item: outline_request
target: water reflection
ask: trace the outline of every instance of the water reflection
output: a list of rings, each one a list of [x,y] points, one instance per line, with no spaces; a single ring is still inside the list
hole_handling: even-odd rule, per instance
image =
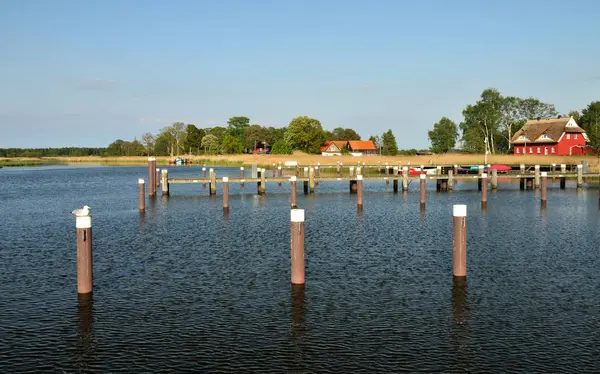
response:
[[[458,371],[465,371],[471,366],[470,359],[469,348],[470,328],[469,324],[470,318],[468,306],[468,294],[466,277],[454,277],[452,289],[452,302],[453,322],[451,329],[451,340],[453,344],[455,353],[455,361],[458,367],[454,368]]]
[[[94,337],[93,326],[93,298],[92,294],[87,294],[85,295],[78,295],[78,306],[76,315],[77,329],[77,340],[75,346],[75,351],[76,355],[75,360],[75,366],[81,371],[86,371],[90,370],[95,358],[95,350],[96,346]]]
[[[291,289],[291,327],[290,334],[293,358],[294,371],[302,371],[305,361],[304,346],[306,334],[305,313],[305,285],[292,284]]]

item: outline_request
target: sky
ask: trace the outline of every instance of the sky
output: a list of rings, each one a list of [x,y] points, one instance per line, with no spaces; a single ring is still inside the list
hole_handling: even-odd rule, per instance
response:
[[[584,109],[591,101],[600,100],[600,1],[511,0],[497,1],[396,0],[344,1],[183,0],[159,1],[148,0],[89,1],[0,0],[0,148],[81,146],[102,148],[117,139],[129,140],[179,121],[202,127],[224,126],[231,116],[248,116],[252,123],[283,128],[294,116],[304,115],[319,119],[325,129],[350,126],[364,138],[392,129],[400,149],[429,147],[427,133],[444,115],[459,124],[464,106],[475,103],[484,88],[496,88],[504,95],[532,97],[554,104],[560,113]]]

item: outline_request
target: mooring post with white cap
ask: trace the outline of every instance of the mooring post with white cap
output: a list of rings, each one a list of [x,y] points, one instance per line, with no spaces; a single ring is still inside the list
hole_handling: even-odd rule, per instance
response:
[[[525,164],[520,164],[520,174],[524,174],[525,172]]]
[[[484,166],[483,165],[479,165],[481,166],[478,166],[478,175],[481,176],[484,170]],[[478,183],[478,191],[481,191],[482,189],[482,182],[481,178],[479,178],[477,179]]]
[[[226,213],[230,212],[229,211],[229,207],[228,188],[228,177],[223,177],[222,180],[222,184],[223,204],[223,211]]]
[[[547,172],[541,172],[541,203],[542,207],[545,207],[547,202]]]
[[[305,218],[303,209],[292,209],[291,212],[291,284],[304,284],[305,282],[304,247],[304,224]]]
[[[482,173],[481,178],[481,183],[482,187],[481,192],[481,206],[482,210],[487,208],[487,173]]]
[[[76,216],[77,256],[77,284],[78,294],[87,294],[92,292],[93,284],[92,244],[92,232],[91,217],[89,214],[89,207],[85,206],[83,209],[79,209],[73,212]]]
[[[583,186],[583,166],[582,164],[578,164],[577,167],[577,188],[582,188]]]
[[[244,181],[245,174],[245,170],[243,166],[241,167],[240,168],[240,186],[244,187],[242,186],[244,186],[245,179]]]
[[[278,165],[277,168],[277,175],[278,177],[282,177],[283,176],[282,169],[281,165]]]
[[[216,195],[216,183],[217,185],[216,178],[216,174],[214,170],[215,169],[210,168],[209,170],[210,182],[209,194],[212,195]]]
[[[304,177],[308,177],[309,168],[308,167],[304,167],[303,170],[303,175]]]
[[[393,166],[392,171],[393,169],[393,192],[396,193],[398,192],[398,166]]]
[[[540,165],[535,165],[534,168],[534,179],[535,189],[539,189],[540,187]]]
[[[408,191],[409,170],[407,166],[405,166],[402,170],[402,191],[404,192]]]
[[[139,205],[139,211],[144,213],[145,209],[145,182],[143,178],[139,178],[138,181],[138,185]]]
[[[451,169],[449,169],[448,172],[447,189],[451,191],[453,188],[453,170]]]
[[[155,196],[155,177],[156,179],[155,170],[155,165],[156,159],[153,157],[149,157],[148,160],[148,196]]]
[[[260,177],[261,179],[261,183],[259,189],[259,194],[263,195],[266,194],[266,169],[264,168],[262,168]]]
[[[290,179],[290,184],[291,184],[290,188],[290,192],[291,198],[290,196],[291,204],[291,208],[293,209],[297,208],[296,197],[297,196],[296,189],[296,181],[297,177],[295,176],[291,176]]]
[[[492,169],[491,185],[491,189],[493,190],[497,190],[498,179],[497,178],[497,169]]]
[[[309,193],[313,194],[315,191],[315,183],[314,172],[314,168],[312,167],[310,167],[309,172]]]
[[[454,231],[453,250],[453,273],[454,277],[466,277],[467,264],[466,253],[467,248],[466,237],[467,229],[466,225],[467,209],[467,205],[453,205],[453,227]]]
[[[363,207],[363,175],[359,175],[355,178],[357,178],[357,209],[362,211]]]
[[[202,178],[205,179],[206,177],[206,167],[202,167]],[[202,186],[205,187],[206,185],[206,183],[202,183]]]
[[[421,208],[424,208],[426,204],[426,174],[421,173],[420,176],[420,204]]]
[[[155,191],[157,190],[160,185],[160,168],[156,168],[155,181]]]
[[[164,196],[168,196],[169,194],[169,190],[168,173],[168,169],[162,169],[161,173],[161,177],[162,195]]]

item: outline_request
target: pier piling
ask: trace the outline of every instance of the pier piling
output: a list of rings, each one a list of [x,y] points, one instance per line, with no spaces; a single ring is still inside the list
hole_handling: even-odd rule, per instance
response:
[[[535,189],[539,189],[540,187],[540,165],[536,165],[534,166],[535,170],[534,175]]]
[[[578,164],[577,167],[577,188],[580,189],[583,187],[583,166],[582,164]]]
[[[447,189],[451,191],[452,189],[453,191],[454,177],[454,173],[452,169],[450,169],[449,171],[448,169],[448,174]]]
[[[155,179],[155,194],[156,192],[156,191],[160,185],[160,175],[161,170],[160,168],[156,168]]]
[[[297,193],[296,192],[296,181],[297,177],[295,176],[291,176],[290,179],[291,188],[290,186],[291,204],[291,208],[293,209],[297,208],[296,197]]]
[[[212,168],[210,168],[209,171],[210,180],[209,193],[211,195],[215,195],[216,193],[216,174]]]
[[[240,167],[240,178],[241,178],[240,182],[240,186],[242,186],[243,188],[244,184],[245,171],[244,167]]]
[[[363,177],[364,176],[361,175],[357,176],[357,208],[359,211],[363,209]]]
[[[487,206],[487,173],[482,173],[481,180],[482,189],[481,192],[481,208],[486,210]]]
[[[168,173],[168,169],[162,169],[161,174],[161,191],[163,196],[168,196],[169,194],[169,190]]]
[[[426,174],[420,174],[420,208],[424,208],[426,204]]]
[[[305,282],[304,247],[304,222],[305,218],[303,209],[292,209],[291,212],[291,284],[304,284]]]
[[[155,196],[156,189],[155,184],[155,180],[156,176],[155,171],[156,159],[153,157],[149,157],[148,160],[148,196],[153,197],[151,196]]]
[[[93,284],[92,244],[92,232],[91,217],[89,214],[84,216],[76,216],[77,254],[77,284],[78,294],[88,294],[92,292]],[[152,169],[152,174],[154,174],[154,169]]]
[[[139,178],[138,181],[138,185],[139,205],[139,211],[143,213],[145,210],[145,182],[143,178]]]
[[[408,189],[409,172],[409,168],[407,167],[403,167],[402,172],[402,191],[407,193]]]
[[[541,172],[541,203],[542,207],[546,207],[547,201],[547,172]]]
[[[467,268],[466,259],[467,254],[466,237],[467,227],[466,229],[467,205],[453,205],[453,231],[454,235],[453,246],[453,273],[454,277],[466,277],[466,272]]]
[[[229,211],[229,207],[228,188],[228,177],[223,177],[222,180],[222,184],[223,204],[223,210],[226,215]]]

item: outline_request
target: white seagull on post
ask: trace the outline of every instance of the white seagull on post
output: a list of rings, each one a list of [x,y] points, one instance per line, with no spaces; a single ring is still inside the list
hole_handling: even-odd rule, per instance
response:
[[[78,217],[87,216],[89,215],[89,211],[91,210],[91,207],[87,205],[84,205],[83,208],[74,210],[71,213],[76,216]]]

